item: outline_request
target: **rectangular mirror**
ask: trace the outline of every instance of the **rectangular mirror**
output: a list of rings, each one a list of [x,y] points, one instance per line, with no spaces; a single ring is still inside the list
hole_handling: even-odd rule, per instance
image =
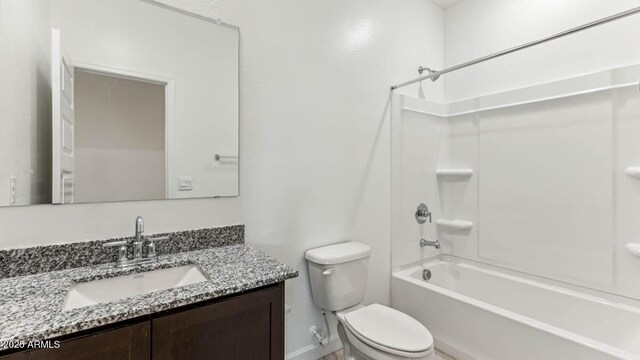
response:
[[[0,0],[0,124],[0,206],[79,203],[234,196],[238,195],[239,70],[238,66],[239,32],[236,27],[187,13],[145,0]]]

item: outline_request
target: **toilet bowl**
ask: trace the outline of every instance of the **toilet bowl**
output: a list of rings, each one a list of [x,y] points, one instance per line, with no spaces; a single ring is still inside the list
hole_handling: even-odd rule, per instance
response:
[[[434,359],[433,337],[425,327],[413,318],[397,310],[378,304],[373,304],[368,306],[359,305],[354,308],[336,312],[336,316],[339,320],[338,329],[339,336],[345,348],[345,360],[365,359],[386,360],[397,360],[404,359],[425,360]]]
[[[370,249],[367,245],[356,242],[347,242],[309,250],[304,254],[308,262],[310,279],[314,303],[324,310],[331,311],[338,317],[338,333],[344,347],[344,360],[395,360],[404,359],[429,360],[434,358],[433,337],[425,326],[408,315],[384,305],[374,304],[366,306],[362,304],[368,273],[368,261],[370,254]]]

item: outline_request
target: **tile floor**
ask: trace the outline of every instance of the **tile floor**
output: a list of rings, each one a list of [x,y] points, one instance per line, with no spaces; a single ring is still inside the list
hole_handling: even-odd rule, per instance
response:
[[[325,356],[318,360],[343,360],[343,358],[342,349],[335,352]],[[436,349],[436,355],[434,360],[455,360],[454,358],[444,353],[443,353]]]

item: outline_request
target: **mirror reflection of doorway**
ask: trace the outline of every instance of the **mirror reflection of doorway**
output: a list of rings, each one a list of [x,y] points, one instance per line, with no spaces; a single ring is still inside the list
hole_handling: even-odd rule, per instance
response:
[[[165,94],[166,84],[118,75],[75,68],[75,191],[74,198],[75,202],[89,202],[162,199],[166,197],[166,177]]]

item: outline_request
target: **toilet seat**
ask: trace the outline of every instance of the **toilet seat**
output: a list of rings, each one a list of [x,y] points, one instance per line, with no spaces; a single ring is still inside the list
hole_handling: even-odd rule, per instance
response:
[[[427,355],[433,349],[433,338],[429,331],[420,323],[411,317],[397,310],[378,304],[374,304],[364,307],[360,307],[355,310],[342,312],[338,314],[347,331],[363,343],[383,352],[409,358],[418,358]]]

